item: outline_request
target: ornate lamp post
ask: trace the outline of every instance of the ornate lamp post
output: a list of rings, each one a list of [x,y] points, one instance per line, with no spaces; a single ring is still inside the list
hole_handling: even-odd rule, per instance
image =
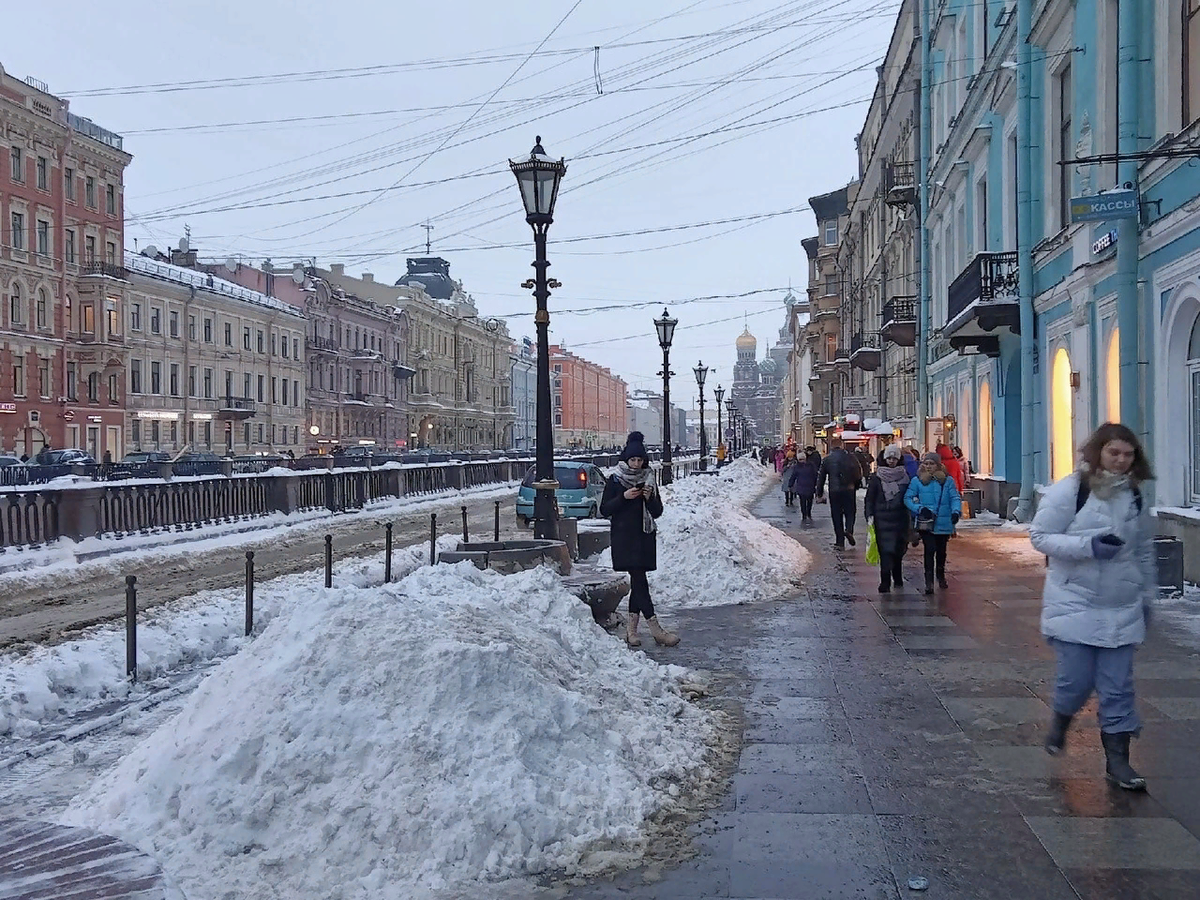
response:
[[[732,397],[725,401],[726,410],[731,431],[732,453],[735,458],[738,451],[735,410],[735,405]]]
[[[538,136],[528,159],[510,161],[510,166],[517,180],[526,213],[526,220],[533,229],[535,244],[535,277],[524,282],[521,286],[533,291],[536,302],[535,324],[537,331],[536,440],[535,481],[535,538],[557,539],[557,506],[554,493],[558,486],[554,478],[548,339],[549,314],[547,304],[551,288],[562,287],[557,280],[547,278],[546,272],[549,266],[546,255],[548,229],[551,224],[559,187],[566,170],[564,159],[554,161],[548,158]]]
[[[718,450],[725,445],[725,437],[722,428],[722,404],[724,393],[723,387],[719,384],[714,390],[714,394],[718,419],[718,427],[717,431],[718,441]],[[721,464],[721,460],[718,460],[718,468]]]
[[[673,482],[670,419],[670,377],[673,373],[669,369],[669,353],[678,320],[671,317],[665,307],[661,318],[653,320],[657,331],[659,343],[663,351],[663,368],[659,374],[663,376],[663,445],[660,481],[661,485],[668,485]]]
[[[700,461],[699,466],[702,471],[707,470],[707,461],[708,445],[704,419],[704,407],[705,403],[704,386],[708,368],[699,360],[697,366],[693,369],[699,390],[700,436]]]

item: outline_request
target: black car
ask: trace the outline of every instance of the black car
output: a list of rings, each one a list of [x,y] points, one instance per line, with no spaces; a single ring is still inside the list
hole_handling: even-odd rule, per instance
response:
[[[31,461],[32,465],[49,467],[54,466],[62,466],[80,464],[92,466],[96,466],[96,461],[88,452],[78,449],[62,449],[41,452]]]
[[[159,476],[158,464],[171,462],[169,453],[159,451],[135,451],[125,455],[119,462],[112,465],[108,477],[113,479],[130,478],[150,478]]]

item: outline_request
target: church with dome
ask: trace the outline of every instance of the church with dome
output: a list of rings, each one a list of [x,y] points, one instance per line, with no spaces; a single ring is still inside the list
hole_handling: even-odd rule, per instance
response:
[[[752,436],[761,442],[772,443],[780,440],[779,395],[780,385],[787,361],[787,346],[783,342],[770,350],[760,361],[757,350],[758,342],[747,326],[736,341],[736,358],[731,395],[735,404],[747,419]]]

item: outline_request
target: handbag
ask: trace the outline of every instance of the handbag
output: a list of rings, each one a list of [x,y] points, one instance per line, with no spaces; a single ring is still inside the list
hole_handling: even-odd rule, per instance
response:
[[[922,507],[916,516],[915,525],[918,532],[933,532],[936,522],[936,512],[927,508]],[[943,481],[941,487],[941,492],[939,496],[939,500],[936,508],[939,510],[944,499],[945,489],[945,482]]]

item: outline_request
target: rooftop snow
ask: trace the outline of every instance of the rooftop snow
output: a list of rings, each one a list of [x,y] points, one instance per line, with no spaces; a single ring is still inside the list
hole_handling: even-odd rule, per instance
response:
[[[300,311],[280,300],[209,274],[155,260],[126,251],[124,255],[125,267],[136,273],[220,294],[245,302],[270,308],[300,318],[304,318]]]

